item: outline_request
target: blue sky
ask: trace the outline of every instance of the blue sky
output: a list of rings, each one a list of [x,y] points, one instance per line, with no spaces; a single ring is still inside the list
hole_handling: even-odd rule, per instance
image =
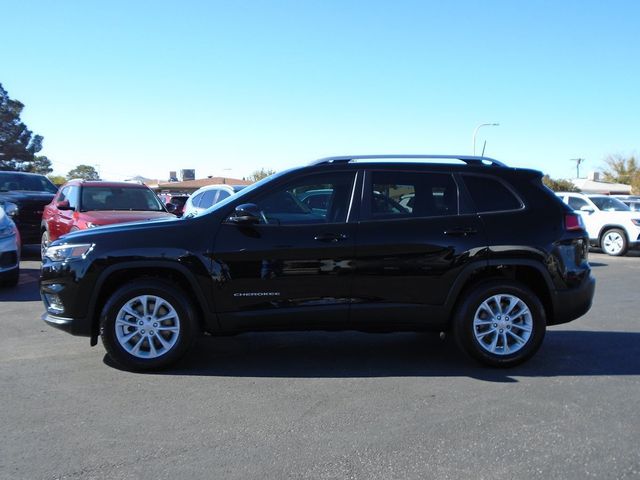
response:
[[[480,123],[499,122],[499,127],[483,127],[478,134],[478,151],[486,141],[486,154],[515,166],[536,168],[563,179],[576,172],[570,158],[586,158],[582,172],[601,168],[606,154],[638,154],[640,134],[640,37],[637,33],[640,2],[632,1],[330,1],[179,1],[39,2],[24,0],[3,3],[3,40],[0,81],[11,96],[26,104],[23,119],[33,131],[45,137],[43,153],[52,159],[56,173],[64,174],[79,163],[98,165],[103,177],[115,179],[137,174],[162,179],[172,170],[195,167],[198,178],[208,175],[244,176],[261,167],[281,169],[330,155],[380,153],[471,154],[473,129]]]

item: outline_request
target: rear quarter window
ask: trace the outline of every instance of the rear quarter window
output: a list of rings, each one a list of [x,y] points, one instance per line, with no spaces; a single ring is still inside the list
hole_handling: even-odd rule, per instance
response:
[[[502,181],[487,176],[463,174],[464,182],[478,213],[518,210],[524,207],[522,202],[510,188],[505,185]]]

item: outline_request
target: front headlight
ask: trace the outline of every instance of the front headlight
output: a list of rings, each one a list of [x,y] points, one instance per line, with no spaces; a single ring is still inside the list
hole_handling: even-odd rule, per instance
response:
[[[53,261],[64,261],[78,259],[84,259],[93,248],[94,244],[69,244],[65,245],[51,246],[46,249],[44,256]]]
[[[636,226],[640,226],[640,219],[631,219],[631,222]]]
[[[11,218],[15,217],[19,213],[19,209],[17,205],[16,204],[12,202],[7,201],[3,203],[3,207],[7,216],[11,217]]]

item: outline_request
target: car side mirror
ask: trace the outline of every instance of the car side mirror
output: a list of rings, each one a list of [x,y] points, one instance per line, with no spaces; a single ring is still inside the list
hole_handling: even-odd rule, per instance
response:
[[[235,209],[232,215],[228,217],[227,221],[231,223],[244,225],[251,224],[256,224],[260,223],[262,217],[262,213],[257,205],[250,203],[246,204],[238,205]]]
[[[580,207],[580,211],[589,213],[590,214],[594,212],[594,209],[591,207],[587,205]]]
[[[170,213],[175,213],[176,209],[177,208],[175,204],[171,203],[166,203],[165,206],[166,210]]]
[[[57,202],[56,206],[58,210],[73,210],[73,209],[70,205],[69,201],[68,200],[65,200]]]

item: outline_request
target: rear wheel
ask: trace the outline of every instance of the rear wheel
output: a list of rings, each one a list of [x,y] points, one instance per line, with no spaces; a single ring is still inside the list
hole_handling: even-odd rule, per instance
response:
[[[601,249],[607,254],[611,256],[621,256],[627,253],[628,245],[627,239],[624,231],[620,229],[609,229],[602,235],[601,242]]]
[[[137,280],[122,287],[113,294],[106,304],[101,315],[100,333],[107,352],[116,363],[129,370],[152,370],[166,367],[174,363],[185,354],[195,339],[197,328],[196,320],[188,298],[177,285],[167,281],[157,279]]]
[[[545,335],[546,323],[545,311],[537,296],[529,289],[520,283],[508,280],[495,280],[478,284],[465,294],[455,313],[454,322],[454,329],[456,341],[461,349],[475,359],[487,365],[498,367],[510,367],[522,363],[532,356],[539,348]]]

